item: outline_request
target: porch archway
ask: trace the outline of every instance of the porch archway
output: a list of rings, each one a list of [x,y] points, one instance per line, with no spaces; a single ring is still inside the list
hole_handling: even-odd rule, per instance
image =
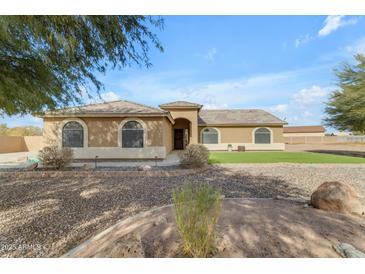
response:
[[[174,149],[185,149],[188,144],[190,143],[191,133],[191,123],[188,119],[184,118],[175,118],[175,123],[173,127],[173,131]]]

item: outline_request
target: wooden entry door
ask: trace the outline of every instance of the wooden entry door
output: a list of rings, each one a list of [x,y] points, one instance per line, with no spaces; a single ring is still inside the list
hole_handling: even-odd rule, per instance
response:
[[[182,129],[174,129],[174,149],[184,149],[184,130]]]

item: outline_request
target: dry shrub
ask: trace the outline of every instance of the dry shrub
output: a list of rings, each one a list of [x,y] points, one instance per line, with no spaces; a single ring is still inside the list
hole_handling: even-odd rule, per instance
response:
[[[69,148],[60,148],[55,145],[51,145],[53,146],[48,146],[43,148],[39,153],[39,158],[42,163],[45,167],[60,169],[61,169],[67,166],[72,162],[73,156],[73,151]]]
[[[183,152],[181,156],[180,161],[181,165],[187,167],[201,167],[207,164],[209,159],[209,152],[207,148],[203,145],[199,144],[191,144],[187,146],[187,147]]]
[[[182,251],[185,256],[194,257],[207,257],[213,255],[216,251],[215,240],[216,242],[216,224],[219,217],[221,206],[221,197],[220,192],[205,184],[198,185],[194,190],[193,184],[186,184],[180,189],[173,192],[173,199],[177,226],[183,241],[182,247]]]

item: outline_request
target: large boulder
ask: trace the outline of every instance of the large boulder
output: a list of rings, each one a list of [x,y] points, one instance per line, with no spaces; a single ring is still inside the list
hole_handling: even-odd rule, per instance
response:
[[[364,210],[357,194],[352,187],[342,183],[338,182],[325,182],[319,186],[315,192],[311,196],[311,203],[313,207],[324,210],[329,211],[333,211],[343,213],[348,213],[364,215]]]

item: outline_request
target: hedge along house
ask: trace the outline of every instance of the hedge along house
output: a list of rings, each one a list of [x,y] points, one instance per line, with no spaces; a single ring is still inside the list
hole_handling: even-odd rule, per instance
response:
[[[116,101],[59,110],[45,113],[42,117],[44,121],[44,139],[46,144],[55,144],[61,147],[72,147],[75,159],[91,159],[97,156],[102,159],[146,159],[165,158],[172,150],[184,149],[188,144],[201,143],[211,150],[228,150],[229,145],[233,150],[237,150],[238,146],[245,146],[246,150],[281,150],[285,148],[283,136],[283,126],[285,122],[263,110],[241,110],[237,109],[227,110],[203,110],[202,105],[181,101],[163,104],[156,108],[124,100]]]

